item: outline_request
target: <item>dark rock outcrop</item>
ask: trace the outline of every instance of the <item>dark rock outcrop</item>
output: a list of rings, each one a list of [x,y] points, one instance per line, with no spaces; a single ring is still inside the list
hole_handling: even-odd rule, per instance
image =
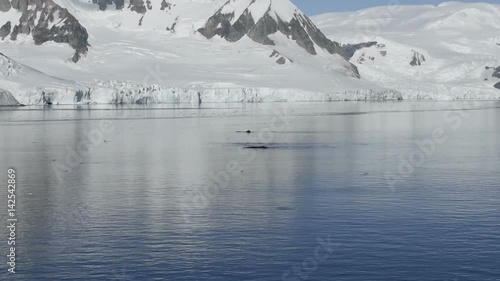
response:
[[[325,36],[316,26],[309,18],[304,15],[298,14],[298,21],[305,25],[308,34],[314,42],[320,47],[327,50],[331,54],[338,54],[345,58],[347,61],[349,60],[341,46],[338,42],[332,41]]]
[[[494,67],[486,66],[485,68],[487,72],[485,72],[485,75],[483,81],[489,81],[491,77],[493,81],[498,81],[499,78],[500,80],[500,66],[498,67]],[[498,84],[494,86],[496,87]]]
[[[173,22],[171,26],[166,28],[166,30],[171,32],[174,33],[175,33],[176,29],[175,31],[175,28],[178,22],[179,18],[180,17],[176,17],[175,21]]]
[[[0,28],[0,39],[3,40],[10,34],[11,30],[11,23],[9,20],[7,23]]]
[[[116,10],[122,10],[125,6],[125,0],[92,0],[92,3],[97,4],[99,9],[99,10],[104,11],[108,9],[108,6],[114,5]],[[127,8],[138,13],[144,14],[147,10],[145,5],[144,0],[128,0],[128,4]],[[151,7],[151,4],[149,0],[147,0],[147,4]]]
[[[146,4],[145,6],[144,0],[130,0],[130,2],[128,8],[131,10],[141,14],[145,14],[147,11]],[[148,8],[151,9],[151,5],[149,0],[147,0]]]
[[[98,9],[102,11],[106,11],[109,7],[107,6],[114,6],[115,10],[120,10],[124,9],[127,3],[127,9],[129,9],[140,14],[145,14],[149,10],[153,10],[153,5],[151,0],[92,0],[92,4],[93,3],[98,5]],[[174,5],[170,3],[165,0],[162,0],[160,10],[167,11],[171,10]]]
[[[375,61],[375,57],[371,56],[367,56],[366,53],[362,53],[360,57],[358,58],[357,62],[360,64],[362,64],[368,60],[373,61]]]
[[[493,71],[492,77],[497,78],[499,78],[500,80],[500,67],[496,67],[495,69],[494,67],[494,73]]]
[[[350,59],[354,56],[355,52],[361,49],[366,48],[368,48],[377,45],[377,42],[373,41],[372,42],[368,42],[355,44],[344,44],[343,43],[342,48],[347,58]]]
[[[270,56],[270,58],[277,58],[276,63],[280,65],[283,65],[287,63],[293,63],[293,60],[280,54],[278,51],[274,50],[273,51]]]
[[[224,14],[221,12],[222,8],[217,12],[213,16],[209,18],[204,28],[200,28],[199,32],[209,39],[210,39],[217,35],[225,39],[230,42],[235,42],[241,39],[245,35],[251,31],[251,27],[256,26],[253,18],[248,10],[245,10],[243,13],[233,25],[231,25],[231,20],[235,17],[234,13]],[[257,39],[261,36],[255,30],[254,40],[258,40],[263,44],[273,44],[270,40],[268,41]]]
[[[286,63],[286,59],[283,57],[280,58],[275,62],[280,65],[284,65]]]
[[[91,1],[99,6],[99,10],[104,11],[106,10],[108,5],[115,5],[116,10],[120,10],[124,8],[124,0],[93,0]]]
[[[500,82],[496,84],[493,86],[498,89],[500,89]]]
[[[253,18],[250,11],[250,6],[256,2],[253,0],[245,11],[235,20],[235,13],[223,13],[226,6],[230,4],[229,1],[209,18],[204,27],[198,30],[201,34],[210,39],[217,35],[231,42],[239,41],[245,34],[254,41],[264,45],[275,45],[275,42],[269,38],[269,35],[279,32],[283,34],[295,42],[313,56],[317,54],[317,47],[324,49],[331,54],[339,54],[347,60],[349,60],[349,56],[345,54],[344,50],[340,44],[329,39],[320,31],[308,17],[296,10],[292,19],[288,22],[285,21],[269,7],[262,17],[258,19]],[[359,78],[359,74],[356,67],[352,65],[355,75]]]
[[[426,61],[425,56],[424,56],[416,51],[412,50],[413,54],[413,57],[410,63],[411,66],[420,66]]]
[[[7,12],[12,8],[10,0],[0,0],[0,12]]]
[[[315,44],[332,54],[336,53],[341,55],[346,59],[347,57],[339,43],[329,40],[312,22],[308,17],[298,12],[296,12],[290,22],[286,22],[273,12],[270,6],[265,14],[255,22],[248,7],[237,20],[231,23],[235,17],[235,13],[223,13],[224,5],[212,16],[208,20],[204,27],[198,30],[203,35],[209,39],[217,35],[231,42],[240,40],[245,34],[255,42],[266,45],[276,45],[268,36],[278,31],[290,38],[312,55],[316,55]]]
[[[171,10],[173,5],[171,3],[167,2],[164,0],[162,0],[161,7],[162,12],[164,10],[168,11]]]
[[[287,26],[278,16],[278,20],[276,22],[267,12],[263,17],[258,20],[255,24],[247,27],[249,31],[247,34],[252,40],[258,43],[266,45],[275,45],[275,42],[271,40],[268,36],[275,33],[279,30],[278,25],[283,30],[287,31]],[[285,34],[288,36],[290,34]],[[314,53],[315,55],[315,50]]]
[[[18,34],[32,35],[36,45],[40,45],[48,41],[53,41],[59,43],[68,43],[75,51],[72,59],[75,63],[80,59],[81,55],[88,51],[88,34],[85,28],[81,26],[77,19],[65,9],[59,6],[51,0],[12,0],[10,3],[12,8],[22,12],[18,22],[4,23],[2,27],[1,35],[5,34],[9,28],[10,40],[17,40]],[[5,6],[5,0],[0,0]],[[9,25],[12,25],[12,31],[10,31]]]

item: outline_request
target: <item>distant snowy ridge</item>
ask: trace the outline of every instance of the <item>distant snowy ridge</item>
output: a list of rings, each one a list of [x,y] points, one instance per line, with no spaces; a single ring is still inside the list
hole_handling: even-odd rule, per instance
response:
[[[330,39],[347,43],[352,55],[350,61],[357,66],[362,77],[383,87],[399,90],[405,99],[431,99],[435,100],[462,99],[500,99],[500,76],[496,67],[500,65],[500,4],[447,2],[436,6],[429,5],[415,6],[404,5],[385,7],[377,7],[349,13],[331,13],[313,17],[314,22],[325,32]],[[364,44],[358,43],[371,42]]]
[[[206,38],[211,38],[217,35],[222,37],[231,42],[237,41],[246,35],[256,42],[267,45],[275,45],[275,42],[268,36],[279,32],[294,41],[312,55],[317,55],[317,48],[323,48],[331,54],[338,54],[346,58],[346,57],[339,43],[327,39],[324,35],[314,24],[310,19],[288,0],[263,0],[257,1],[253,0],[231,1],[230,0],[213,15],[208,20],[205,26],[199,30]]]

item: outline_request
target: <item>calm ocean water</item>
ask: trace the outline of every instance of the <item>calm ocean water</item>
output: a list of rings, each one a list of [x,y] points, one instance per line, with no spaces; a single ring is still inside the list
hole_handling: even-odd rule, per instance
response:
[[[1,280],[218,280],[353,280],[440,280],[444,281],[500,280],[500,102],[401,102],[387,103],[349,102],[345,103],[204,104],[200,107],[187,105],[125,106],[68,106],[9,108],[0,109],[0,179],[5,190],[0,219],[5,225],[0,230],[2,245]],[[16,210],[18,215],[15,275],[7,274],[7,168],[14,168],[18,176]],[[268,149],[245,149],[254,146]]]

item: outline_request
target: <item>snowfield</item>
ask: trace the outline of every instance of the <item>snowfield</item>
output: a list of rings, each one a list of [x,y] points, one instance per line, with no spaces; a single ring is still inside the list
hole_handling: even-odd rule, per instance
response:
[[[396,6],[372,8],[351,13],[336,13],[320,15],[312,18],[318,26],[331,39],[346,43],[354,43],[376,41],[377,45],[358,50],[350,60],[358,67],[362,77],[381,86],[400,91],[405,99],[453,100],[460,99],[500,99],[500,91],[493,86],[500,81],[499,77],[494,77],[492,68],[500,66],[500,4],[447,2],[438,6]]]
[[[290,21],[301,13],[289,0],[231,0],[169,0],[169,6],[162,6],[162,0],[151,0],[151,6],[142,14],[127,8],[127,0],[124,9],[118,10],[109,4],[104,12],[89,0],[54,0],[55,3],[68,10],[88,32],[89,51],[75,64],[72,60],[75,51],[70,45],[52,42],[36,45],[31,37],[20,33],[15,41],[7,37],[0,42],[0,103],[43,104],[113,103],[220,102],[262,102],[426,99],[433,100],[478,99],[500,99],[500,90],[493,87],[500,79],[493,77],[494,70],[485,67],[500,67],[500,46],[496,45],[495,36],[500,36],[500,5],[454,3],[438,6],[405,6],[375,34],[360,31],[358,23],[373,24],[373,14],[385,8],[378,8],[350,13],[338,13],[316,16],[311,19],[331,40],[342,43],[356,43],[376,41],[377,45],[357,50],[349,63],[341,54],[331,53],[314,43],[318,55],[311,55],[290,36],[277,32],[269,36],[275,45],[260,44],[246,36],[235,42],[230,42],[218,36],[208,39],[199,33],[210,17],[220,11],[229,17],[232,25],[247,8],[255,23],[268,13],[273,17]],[[22,14],[12,9],[6,13],[0,12],[0,26],[8,20],[15,24]],[[49,24],[56,26],[64,24],[54,15],[55,21]],[[361,79],[357,78],[352,63],[359,69]],[[466,25],[457,26],[464,18],[468,20]],[[418,66],[409,65],[414,58]]]

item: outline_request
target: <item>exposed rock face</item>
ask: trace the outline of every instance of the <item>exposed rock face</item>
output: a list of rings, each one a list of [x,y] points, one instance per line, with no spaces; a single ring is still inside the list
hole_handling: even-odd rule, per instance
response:
[[[0,0],[0,12],[8,12],[11,8],[12,7],[10,1],[8,0]]]
[[[91,1],[99,6],[99,10],[104,11],[109,7],[106,6],[111,5],[115,5],[116,10],[120,10],[124,8],[124,0],[93,0]]]
[[[492,67],[486,66],[485,68],[488,72],[486,74],[486,78],[483,80],[488,81],[490,77],[491,75],[491,78],[495,78],[500,79],[500,66],[498,67]]]
[[[125,8],[125,7],[130,10],[136,12],[140,14],[146,14],[148,10],[153,10],[152,0],[92,0],[92,4],[93,3],[98,5],[98,9],[102,11],[106,11],[107,9],[113,8],[117,10],[121,10]],[[171,10],[174,5],[170,3],[165,0],[162,0],[160,10],[167,11]]]
[[[348,57],[339,43],[329,40],[312,22],[308,17],[296,10],[291,20],[287,21],[283,20],[278,14],[273,11],[271,4],[262,17],[255,19],[251,13],[251,6],[257,1],[253,0],[242,14],[237,16],[234,12],[227,13],[225,8],[231,4],[229,1],[223,6],[212,16],[208,20],[204,27],[198,30],[203,35],[209,39],[217,35],[231,42],[238,41],[245,35],[249,36],[255,42],[266,45],[275,45],[275,42],[269,38],[269,35],[279,32],[290,38],[312,55],[317,55],[316,47],[322,48],[333,54],[339,54],[348,60]]]
[[[350,59],[354,56],[355,52],[361,49],[366,48],[373,47],[371,46],[377,45],[377,42],[373,41],[372,42],[368,42],[356,44],[346,44],[342,45],[342,48],[347,58],[348,57]]]
[[[145,5],[144,0],[130,0],[130,2],[128,8],[131,10],[141,14],[145,14],[147,10],[146,6]],[[150,10],[151,8],[151,4],[149,0],[147,1],[148,7]]]
[[[127,0],[128,4],[127,8],[131,10],[141,14],[145,14],[149,8],[150,11],[152,8],[151,1],[149,0],[143,1],[145,0]],[[122,10],[125,6],[125,0],[92,0],[92,3],[97,4],[99,9],[99,10],[103,11],[107,10],[109,5],[110,6],[114,5],[115,9],[118,10]]]
[[[499,78],[500,78],[500,67],[496,67],[494,73],[493,72],[492,77]]]
[[[222,14],[222,8],[209,18],[204,28],[197,30],[206,37],[210,39],[217,35],[218,35],[224,38],[228,41],[233,42],[240,40],[245,34],[249,33],[251,29],[255,24],[253,17],[250,15],[248,10],[245,10],[238,20],[232,25],[230,21],[234,18],[234,13],[228,14]],[[270,40],[266,43],[270,44]]]
[[[168,11],[172,9],[173,5],[165,0],[162,0],[161,7],[162,12],[163,10],[167,10]]]
[[[420,66],[426,61],[425,56],[424,56],[416,51],[412,50],[413,54],[413,57],[410,63],[411,66]]]
[[[166,29],[166,30],[172,32],[170,33],[175,33],[176,29],[175,31],[175,28],[178,22],[179,18],[178,16],[169,28],[168,26]]]
[[[366,53],[362,53],[360,57],[358,58],[357,62],[360,64],[362,64],[368,60],[373,61],[375,61],[375,57],[371,56],[367,56]]]
[[[280,54],[278,51],[274,50],[270,56],[272,58],[279,58],[276,61],[277,64],[282,65],[286,64],[287,63],[293,63],[293,60]]]
[[[356,59],[358,64],[363,64],[373,62],[386,56],[387,56],[388,52],[386,49],[386,45],[382,43],[378,43],[373,41],[369,42],[354,44],[347,44],[343,45],[346,54],[352,59]],[[356,55],[357,51],[362,51],[357,56]]]
[[[493,71],[493,73],[491,73],[491,72],[487,73],[487,78],[483,79],[486,81],[489,81],[490,75],[490,73],[492,78],[497,78],[492,80],[496,80],[500,79],[500,66],[498,67],[493,67],[485,66],[486,70]],[[494,85],[495,88],[500,89],[500,82],[499,82]]]
[[[3,40],[10,34],[11,30],[11,23],[9,20],[7,23],[0,28],[0,39]]]
[[[10,34],[10,39],[14,41],[17,40],[18,34],[32,35],[36,45],[40,45],[48,41],[53,41],[59,43],[67,43],[76,51],[72,59],[75,63],[80,59],[81,55],[88,51],[88,35],[86,30],[78,21],[78,20],[65,9],[57,5],[51,0],[0,0],[3,11],[10,5],[12,9],[15,9],[22,13],[21,16],[17,22],[4,23],[0,22],[3,26],[0,30],[0,37],[6,36]]]

